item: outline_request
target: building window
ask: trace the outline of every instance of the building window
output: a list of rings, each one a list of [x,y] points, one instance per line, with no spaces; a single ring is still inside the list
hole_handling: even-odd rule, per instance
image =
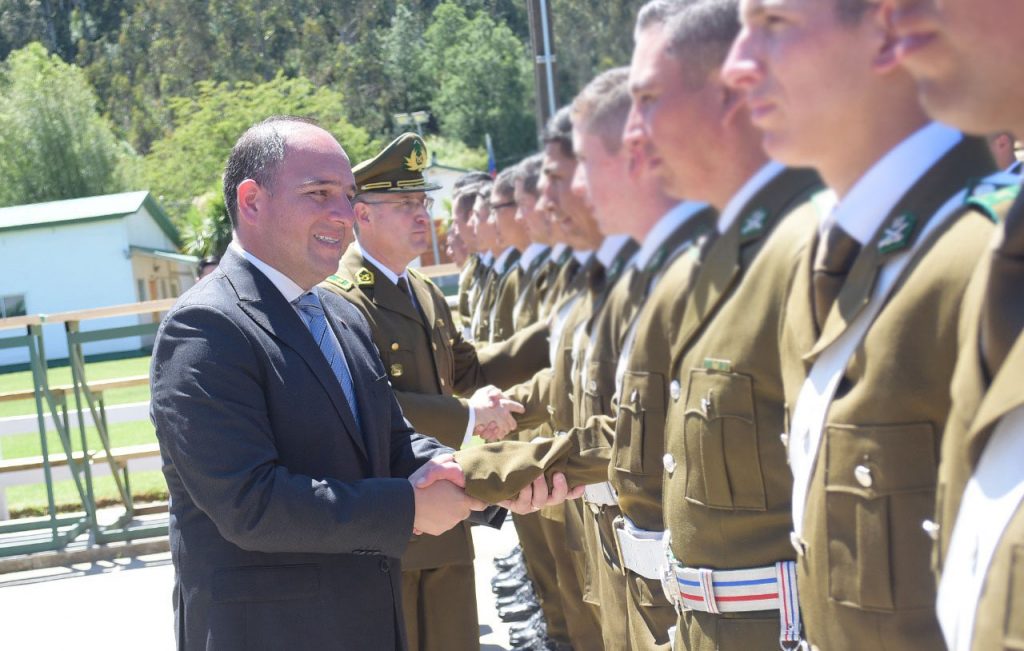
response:
[[[20,316],[24,316],[27,314],[25,294],[18,295],[8,295],[0,297],[0,318],[7,318]]]

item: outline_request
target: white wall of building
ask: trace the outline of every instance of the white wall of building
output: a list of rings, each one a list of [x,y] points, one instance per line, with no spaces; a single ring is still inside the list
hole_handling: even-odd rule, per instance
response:
[[[137,302],[137,293],[129,252],[130,244],[173,250],[173,245],[148,215],[138,214],[126,218],[63,224],[52,227],[0,231],[0,295],[25,294],[28,314],[45,314]],[[63,325],[48,325],[44,330],[47,357],[51,359],[67,358],[68,353]],[[86,355],[137,349],[142,346],[140,338],[134,338],[89,344],[84,348]],[[139,322],[138,316],[83,322],[82,330],[131,325]],[[28,353],[20,349],[0,350],[0,366],[28,362]],[[0,331],[0,337],[23,332],[15,331]]]

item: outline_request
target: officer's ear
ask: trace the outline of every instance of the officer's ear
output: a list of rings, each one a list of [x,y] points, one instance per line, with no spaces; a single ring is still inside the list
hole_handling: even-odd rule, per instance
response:
[[[258,221],[265,209],[263,204],[265,192],[261,186],[253,179],[245,179],[237,186],[236,193],[238,218],[240,222],[245,223],[252,224]]]
[[[355,217],[355,224],[368,224],[370,221],[370,208],[367,203],[357,200],[353,205]]]

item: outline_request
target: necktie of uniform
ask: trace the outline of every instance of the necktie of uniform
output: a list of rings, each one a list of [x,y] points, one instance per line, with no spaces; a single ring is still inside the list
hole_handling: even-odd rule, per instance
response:
[[[859,243],[839,226],[834,224],[819,241],[812,271],[814,314],[816,325],[821,330],[860,249]]]
[[[305,324],[342,388],[343,394],[351,410],[357,426],[361,430],[361,424],[356,399],[353,380],[345,359],[343,351],[333,331],[329,326],[321,303],[317,295],[311,291],[300,297],[295,303]]]
[[[414,296],[412,289],[409,284],[408,279],[404,276],[398,277],[397,286],[409,299],[416,312],[420,317],[421,321],[425,323],[425,317],[419,305]]]
[[[989,379],[995,377],[1024,325],[1024,303],[1021,299],[1024,282],[1024,203],[1018,200],[1004,223],[1002,236],[991,256],[989,277],[981,317],[981,350]]]

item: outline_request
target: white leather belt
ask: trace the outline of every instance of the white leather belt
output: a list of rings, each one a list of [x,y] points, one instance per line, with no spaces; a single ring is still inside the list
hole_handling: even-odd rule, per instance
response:
[[[620,566],[648,579],[653,580],[660,580],[665,560],[664,545],[665,531],[650,531],[638,528],[626,516],[620,516],[613,521],[620,560]]]
[[[593,507],[617,506],[617,494],[608,481],[599,483],[587,485],[584,489],[584,501]]]
[[[666,596],[679,612],[693,610],[716,614],[773,610],[778,610],[780,615],[780,645],[785,649],[796,648],[801,642],[801,625],[797,589],[795,561],[782,561],[770,566],[732,570],[718,570],[685,567],[676,561],[665,536],[660,580]]]

